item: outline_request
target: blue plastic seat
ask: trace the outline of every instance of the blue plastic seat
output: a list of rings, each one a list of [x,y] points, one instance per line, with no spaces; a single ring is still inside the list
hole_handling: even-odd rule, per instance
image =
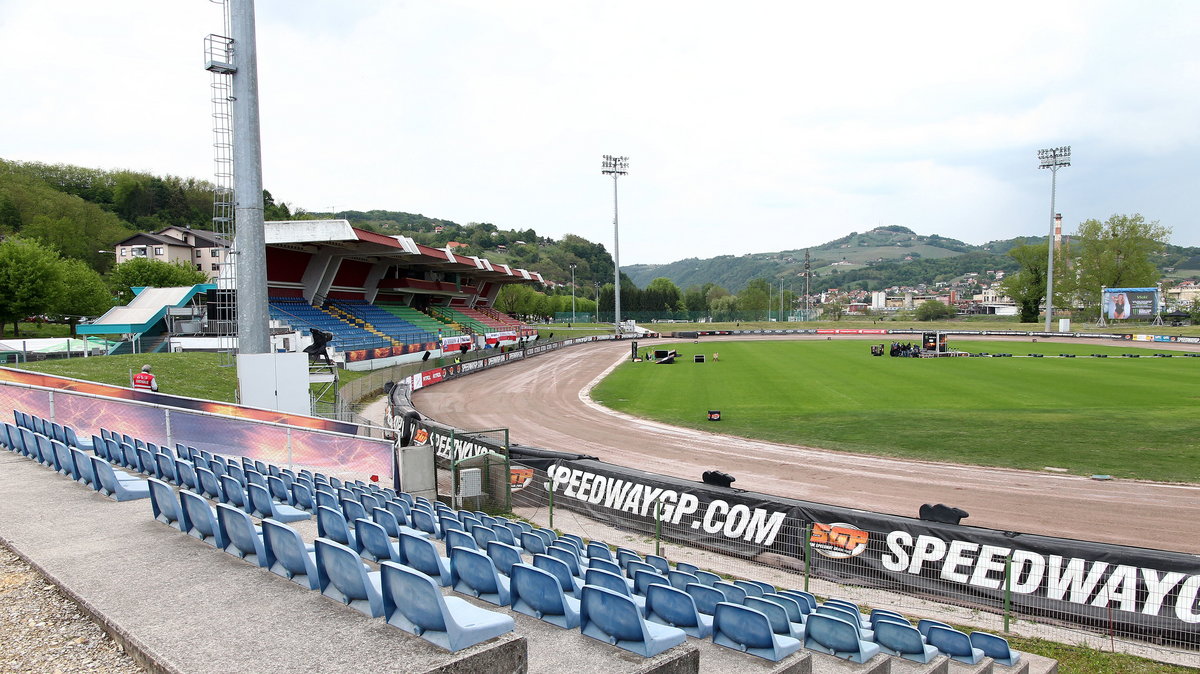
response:
[[[398,538],[401,525],[393,513],[385,508],[373,508],[370,513],[373,521],[382,526],[389,536],[393,538]]]
[[[889,619],[893,622],[900,622],[911,626],[910,621],[901,614],[894,611],[882,609],[873,609],[869,619],[872,625],[881,620]]]
[[[223,502],[241,509],[247,512],[251,510],[250,504],[243,485],[230,475],[221,475],[218,479],[223,497]]]
[[[315,591],[319,586],[315,557],[315,552],[306,545],[298,532],[290,526],[271,519],[263,519],[262,526],[265,560],[264,566],[272,572]]]
[[[747,596],[743,605],[758,611],[767,616],[773,633],[790,637],[803,641],[805,634],[805,630],[802,623],[791,621],[786,609],[779,604],[761,597]]]
[[[81,450],[76,448],[71,448],[70,451],[73,457],[78,475],[77,481],[98,491],[98,483],[89,456]]]
[[[384,613],[380,576],[380,572],[370,572],[365,569],[357,553],[349,547],[325,538],[317,538],[315,542],[316,564],[318,579],[318,588],[324,596],[330,597],[359,611],[370,617],[382,617]]]
[[[805,615],[801,609],[801,602],[796,598],[776,593],[767,593],[763,595],[762,599],[776,603],[784,608],[789,620],[794,623],[803,624],[805,620]]]
[[[446,650],[454,652],[511,632],[516,622],[509,616],[475,606],[460,598],[442,595],[437,585],[427,576],[412,568],[390,562],[381,563],[384,616],[387,623],[424,639]]]
[[[906,659],[921,663],[927,663],[938,657],[938,648],[927,644],[918,630],[909,624],[903,624],[889,620],[880,620],[874,624],[875,643],[880,647],[881,652]]]
[[[865,641],[874,641],[874,636],[873,631],[868,628],[862,628],[858,615],[843,606],[826,603],[818,607],[814,614],[827,615],[843,619],[856,626],[859,630],[859,638]]]
[[[956,661],[968,664],[976,664],[985,657],[983,650],[972,645],[970,638],[962,632],[951,628],[931,624],[926,635],[928,644]]]
[[[722,592],[725,596],[727,601],[738,604],[742,604],[747,596],[745,590],[730,582],[724,581],[718,581],[713,583],[712,587]]]
[[[359,546],[355,535],[339,510],[323,506],[318,506],[317,511],[318,536],[330,539],[357,550]]]
[[[386,531],[382,526],[364,518],[354,520],[355,536],[357,546],[356,551],[364,558],[374,562],[393,561],[400,563],[406,563],[398,546],[388,535]]]
[[[157,463],[154,452],[147,448],[142,448],[137,450],[141,471],[151,477],[158,477],[159,473]]]
[[[542,538],[546,546],[549,546],[557,540],[557,535],[553,530],[542,528],[532,528],[529,532]]]
[[[316,505],[311,488],[307,484],[297,481],[292,483],[290,491],[292,505],[298,509],[311,513],[315,510]]]
[[[429,576],[442,586],[450,586],[453,582],[449,558],[441,556],[436,545],[428,539],[411,534],[402,532],[399,538],[400,549],[402,554],[407,561],[407,565]]]
[[[949,629],[954,629],[953,627],[946,623],[940,621],[929,619],[920,619],[917,624],[917,628],[920,633],[928,639],[928,632],[930,628],[935,626],[942,627]]]
[[[513,566],[510,578],[510,590],[513,610],[539,619],[566,629],[574,629],[580,626],[580,600],[566,595],[558,580],[549,572],[524,563]]]
[[[652,657],[686,641],[687,635],[683,630],[666,625],[647,621],[643,616],[642,608],[637,605],[632,597],[601,587],[589,584],[584,586],[580,612],[581,630],[584,635],[646,657]]]
[[[67,445],[56,440],[50,442],[56,457],[57,471],[69,477],[74,480],[78,480],[78,470],[76,469],[74,459]]]
[[[560,536],[556,536],[556,539],[562,540],[570,542],[580,551],[585,550],[586,545],[581,536],[569,533],[565,533]]]
[[[616,563],[616,559],[606,544],[596,541],[592,541],[587,544],[585,551],[586,556],[589,560],[589,565],[591,559],[600,559]]]
[[[228,553],[259,566],[265,566],[267,557],[264,550],[263,535],[261,531],[254,523],[250,516],[240,509],[223,503],[215,505],[219,529],[227,544],[224,549]]]
[[[766,594],[775,592],[775,588],[768,584],[756,581],[744,580],[733,580],[733,583],[744,590],[747,596],[761,597]]]
[[[705,639],[712,635],[712,616],[702,614],[696,609],[695,600],[686,592],[663,584],[654,584],[649,587],[646,594],[646,618],[651,621],[679,628],[690,636]]]
[[[243,468],[239,464],[234,461],[229,461],[226,466],[226,474],[238,481],[239,484],[244,488],[247,482]]]
[[[364,519],[368,518],[367,511],[359,501],[351,499],[342,499],[341,504],[342,511],[345,518],[348,522],[352,522],[359,518]]]
[[[645,598],[633,594],[627,580],[618,574],[592,567],[587,570],[584,577],[585,587],[591,585],[606,588],[633,600],[643,615],[645,614]]]
[[[600,558],[589,558],[587,569],[596,569],[605,571],[624,578],[624,572],[616,562]],[[633,583],[630,581],[628,583],[631,588]]]
[[[689,583],[700,584],[698,579],[694,574],[674,569],[667,572],[667,579],[671,586],[684,591]]]
[[[479,546],[473,536],[456,529],[444,529],[445,535],[445,545],[448,552],[457,547],[462,547],[474,550],[479,550]]]
[[[711,587],[714,583],[723,581],[719,575],[703,570],[697,570],[691,573],[697,577],[699,583]]]
[[[176,468],[175,460],[164,453],[159,453],[154,456],[157,468],[157,474],[159,478],[172,484],[179,485],[179,479]]]
[[[499,541],[490,541],[484,551],[491,560],[497,571],[504,576],[509,576],[513,565],[523,562],[519,548]]]
[[[664,557],[652,554],[646,554],[644,561],[652,565],[662,576],[667,576],[671,569],[668,560]]]
[[[871,625],[870,619],[863,615],[857,604],[844,599],[830,598],[824,602],[824,605],[832,606],[845,609],[851,612],[857,617],[860,627],[869,629]]]
[[[635,551],[621,547],[617,547],[614,553],[615,560],[622,569],[626,570],[628,562],[633,561],[643,562],[642,557]],[[628,574],[631,578],[633,574]]]
[[[880,650],[878,645],[860,638],[860,629],[853,620],[822,613],[814,613],[806,618],[804,647],[813,650],[858,663],[864,663],[876,655]]]
[[[797,590],[784,589],[777,593],[795,598],[801,603],[801,608],[805,615],[814,612],[819,604],[816,600],[815,596],[808,592]]]
[[[691,596],[695,602],[698,611],[707,615],[715,615],[716,608],[717,604],[726,601],[725,595],[720,591],[709,586],[697,583],[691,583],[685,586],[685,591]]]
[[[295,521],[306,520],[311,517],[308,513],[285,504],[278,504],[274,502],[266,488],[260,485],[252,483],[247,485],[247,493],[251,509],[250,514],[264,519],[269,518],[285,523]]]
[[[627,558],[626,563],[623,565],[624,573],[628,578],[633,579],[638,571],[643,571],[651,573],[655,575],[660,575],[655,567],[639,559],[636,560]],[[666,580],[664,576],[664,582]]]
[[[875,631],[880,623],[889,622],[911,627],[914,627],[907,619],[888,614],[877,614],[877,612],[873,612],[870,617],[872,631]]]
[[[488,555],[478,550],[460,547],[454,547],[450,553],[451,572],[454,579],[453,590],[501,606],[508,606],[511,602],[510,585],[508,577],[500,575]]]
[[[772,661],[779,661],[791,655],[800,649],[803,644],[800,640],[774,633],[768,617],[760,611],[741,605],[727,602],[720,602],[716,605],[713,622],[713,643]]]
[[[215,509],[202,497],[193,492],[181,489],[178,493],[182,509],[186,514],[188,528],[183,532],[220,549],[224,549],[229,545],[218,523]]]
[[[181,505],[180,501],[173,489],[163,481],[153,478],[147,480],[150,491],[150,499],[153,513],[156,520],[185,532],[189,529],[190,525],[187,521],[187,516]]]
[[[176,461],[176,473],[178,477],[180,487],[192,490],[198,490],[198,481],[196,476],[194,463],[180,459]]]
[[[992,634],[975,631],[968,636],[973,647],[983,651],[984,655],[993,659],[996,663],[1011,667],[1018,665],[1020,661],[1020,653],[1011,649],[1006,639]]]
[[[542,537],[532,532],[523,532],[520,536],[521,547],[531,554],[546,554],[547,545]]]
[[[224,496],[217,478],[209,469],[202,467],[197,467],[194,469],[198,485],[198,491],[206,497],[220,502],[224,502]]]
[[[566,595],[579,599],[583,583],[582,579],[572,575],[566,563],[561,560],[545,554],[535,554],[532,559],[534,567],[551,573],[559,582],[561,589]],[[508,570],[508,575],[512,576],[512,565]]]
[[[656,571],[643,569],[635,569],[632,581],[634,582],[633,592],[642,597],[646,597],[648,592],[649,587],[655,584],[669,585],[669,581],[663,576]],[[650,569],[649,565],[643,565]]]
[[[326,489],[318,488],[314,493],[314,501],[317,507],[325,507],[340,511],[341,507],[336,495]]]
[[[416,508],[411,511],[410,518],[413,528],[423,531],[439,539],[443,537],[439,524],[433,514],[421,508]]]
[[[582,578],[584,573],[584,567],[581,566],[579,558],[571,548],[552,545],[547,548],[548,555],[562,561],[567,565],[574,576]]]
[[[117,501],[124,501],[150,497],[149,484],[144,479],[119,479],[117,474],[109,463],[98,457],[93,456],[89,458],[100,487],[98,491],[102,494]]]
[[[269,493],[274,500],[287,505],[294,505],[292,501],[293,497],[291,492],[284,480],[277,476],[267,476],[267,485]]]
[[[485,549],[489,541],[497,540],[494,529],[483,525],[475,525],[471,527],[469,532],[476,542],[479,549]]]

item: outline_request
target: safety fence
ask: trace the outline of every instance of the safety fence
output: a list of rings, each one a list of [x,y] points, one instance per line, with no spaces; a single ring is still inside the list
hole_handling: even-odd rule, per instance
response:
[[[245,457],[295,469],[305,468],[346,479],[380,482],[390,479],[392,472],[393,443],[354,435],[352,427],[345,433],[263,419],[232,416],[235,412],[250,413],[262,411],[226,404],[167,396],[176,400],[203,403],[194,409],[185,409],[133,399],[120,399],[83,391],[35,385],[11,380],[0,382],[0,409],[23,411],[72,428],[84,438],[99,434],[102,428],[168,447],[182,444],[229,457]],[[275,412],[274,418],[295,421],[306,419]],[[61,383],[72,385],[89,383],[62,379]],[[49,383],[56,378],[39,375],[41,381]],[[309,419],[318,424],[323,420]]]
[[[694,563],[732,576],[765,580],[775,585],[857,600],[867,605],[989,629],[1011,631],[1110,648],[1158,648],[1173,652],[1200,651],[1200,559],[1193,555],[941,523],[825,505],[681,480],[616,466],[576,455],[516,448],[512,451],[513,511],[536,522],[611,543]]]

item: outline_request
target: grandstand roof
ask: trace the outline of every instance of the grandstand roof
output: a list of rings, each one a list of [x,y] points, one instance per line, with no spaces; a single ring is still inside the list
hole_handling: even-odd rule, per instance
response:
[[[472,256],[455,255],[451,250],[431,247],[418,243],[409,237],[384,235],[352,227],[347,220],[304,220],[300,221],[269,221],[264,224],[266,245],[314,252],[317,246],[338,248],[345,257],[368,260],[391,258],[407,267],[469,272],[478,277],[500,282],[545,281],[540,273],[494,264],[485,259]]]

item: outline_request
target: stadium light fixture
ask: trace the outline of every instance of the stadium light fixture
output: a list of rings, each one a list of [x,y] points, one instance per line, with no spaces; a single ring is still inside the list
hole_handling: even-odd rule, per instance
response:
[[[618,198],[617,193],[617,178],[628,173],[629,159],[625,156],[603,155],[602,162],[602,175],[612,175],[614,186],[614,248],[613,253],[615,270],[614,271],[615,282],[614,289],[614,321],[618,335],[620,332],[621,319],[620,308],[620,292],[621,288],[619,258]]]
[[[1050,208],[1050,231],[1048,241],[1048,254],[1045,331],[1050,333],[1053,310],[1054,247],[1055,224],[1056,173],[1059,169],[1070,165],[1071,146],[1062,146],[1056,148],[1042,149],[1038,151],[1039,169],[1050,169],[1052,176],[1052,184]]]

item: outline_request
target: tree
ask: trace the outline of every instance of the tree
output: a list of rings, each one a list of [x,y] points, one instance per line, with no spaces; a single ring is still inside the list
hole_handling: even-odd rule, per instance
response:
[[[70,327],[70,336],[76,336],[76,327],[81,317],[100,315],[112,307],[113,303],[111,291],[100,275],[81,260],[67,259],[62,261],[63,280],[67,291],[60,294],[59,301],[53,306],[53,311],[63,317]]]
[[[1146,222],[1141,214],[1125,215],[1114,214],[1104,223],[1092,218],[1080,224],[1072,244],[1077,274],[1070,288],[1085,307],[1098,306],[1101,287],[1150,287],[1156,285],[1161,277],[1152,257],[1163,252],[1170,235],[1170,229],[1160,225],[1158,221]]]
[[[37,242],[16,238],[9,238],[0,243],[0,336],[3,336],[3,324],[13,322],[13,337],[19,336],[18,322],[27,317],[46,313],[57,303],[63,291],[63,268],[57,253]]]
[[[822,304],[822,315],[833,319],[834,320],[839,320],[845,312],[845,306],[840,302],[835,300]]]
[[[673,311],[678,307],[681,297],[678,287],[669,279],[665,277],[658,277],[650,282],[643,293],[642,310],[659,312],[666,311]]]
[[[1016,302],[1020,310],[1020,320],[1024,323],[1035,323],[1038,319],[1041,303],[1045,296],[1046,284],[1047,244],[1036,244],[1019,246],[1010,250],[1007,255],[1019,263],[1020,267],[1017,272],[1006,276],[1002,286],[1005,293]]]
[[[936,300],[927,300],[916,309],[915,316],[918,321],[931,321],[954,316],[956,312],[955,308],[943,302]]]
[[[118,265],[111,273],[108,281],[121,302],[128,303],[133,297],[132,287],[167,287],[188,286],[208,282],[209,278],[204,272],[196,270],[185,263],[171,263],[143,258],[136,258]]]

